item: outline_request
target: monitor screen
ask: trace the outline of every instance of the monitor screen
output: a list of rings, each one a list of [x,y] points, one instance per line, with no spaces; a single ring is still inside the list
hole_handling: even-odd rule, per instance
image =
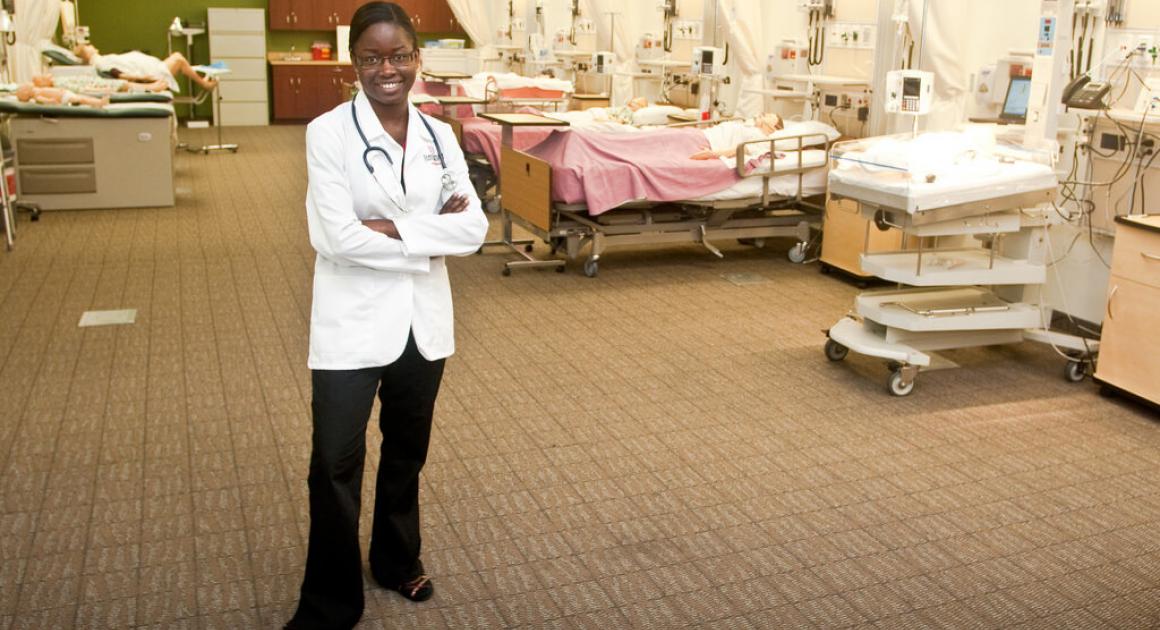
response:
[[[1031,81],[1030,77],[1012,77],[1006,96],[1003,107],[1002,114],[1005,117],[1017,117],[1021,118],[1026,117],[1027,113],[1031,86]]]
[[[903,97],[916,97],[920,96],[921,86],[921,79],[914,77],[907,77],[903,79]]]

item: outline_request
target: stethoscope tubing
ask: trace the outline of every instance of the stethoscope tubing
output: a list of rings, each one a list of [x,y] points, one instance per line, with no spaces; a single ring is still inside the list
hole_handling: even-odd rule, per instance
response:
[[[366,169],[373,175],[375,169],[370,163],[370,155],[375,152],[381,153],[387,160],[389,164],[393,167],[393,160],[387,151],[382,147],[371,145],[360,124],[354,100],[351,100],[351,107],[352,119],[356,130],[365,147],[362,157]],[[442,148],[430,124],[422,113],[416,112],[419,118],[428,132],[435,147],[442,170],[441,183],[444,189],[448,191],[454,188],[453,182],[450,177]]]

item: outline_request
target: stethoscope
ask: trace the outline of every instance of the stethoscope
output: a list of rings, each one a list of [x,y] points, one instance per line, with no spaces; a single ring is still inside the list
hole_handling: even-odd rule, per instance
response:
[[[374,175],[374,168],[370,162],[370,155],[375,152],[381,153],[393,168],[393,160],[389,154],[384,148],[370,144],[359,122],[354,100],[352,100],[351,105],[352,118],[357,132],[366,147],[362,155],[362,159],[366,168],[370,174]],[[449,172],[441,146],[431,125],[421,113],[416,112],[429,134],[434,144],[442,170],[441,179],[441,185],[444,191],[449,192],[455,190],[455,183]]]

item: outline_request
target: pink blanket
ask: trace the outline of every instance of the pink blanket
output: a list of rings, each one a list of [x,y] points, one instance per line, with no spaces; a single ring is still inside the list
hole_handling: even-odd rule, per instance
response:
[[[525,151],[551,164],[553,200],[569,203],[586,203],[589,214],[596,215],[631,201],[646,199],[653,201],[674,201],[695,198],[725,189],[740,180],[736,172],[719,159],[693,160],[688,156],[708,146],[704,134],[695,129],[669,129],[637,134],[604,133],[573,129],[568,131],[554,130],[546,139]]]
[[[486,119],[475,117],[462,119],[462,125],[463,151],[470,153],[484,154],[498,177],[500,160],[502,127],[498,124]],[[513,139],[514,148],[518,150],[524,150],[547,137],[552,127],[515,127]]]

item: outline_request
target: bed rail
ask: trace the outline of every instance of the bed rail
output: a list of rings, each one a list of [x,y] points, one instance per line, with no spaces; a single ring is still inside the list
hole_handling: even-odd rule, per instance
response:
[[[736,173],[740,178],[762,176],[762,205],[770,204],[769,193],[769,182],[772,177],[797,174],[798,178],[797,193],[795,199],[795,203],[814,206],[805,202],[802,194],[805,174],[818,169],[828,169],[830,158],[831,141],[825,133],[816,132],[798,135],[749,141],[738,144],[736,148]],[[746,149],[751,146],[767,147],[769,156],[769,170],[747,169],[751,160],[746,158]],[[805,145],[806,139],[821,138],[825,158],[821,164],[814,166],[805,166],[803,151],[813,147]],[[796,151],[796,166],[778,169],[776,156],[779,145],[782,151],[787,151],[785,143],[789,143],[794,147],[787,150]],[[825,208],[817,207],[820,211]]]

